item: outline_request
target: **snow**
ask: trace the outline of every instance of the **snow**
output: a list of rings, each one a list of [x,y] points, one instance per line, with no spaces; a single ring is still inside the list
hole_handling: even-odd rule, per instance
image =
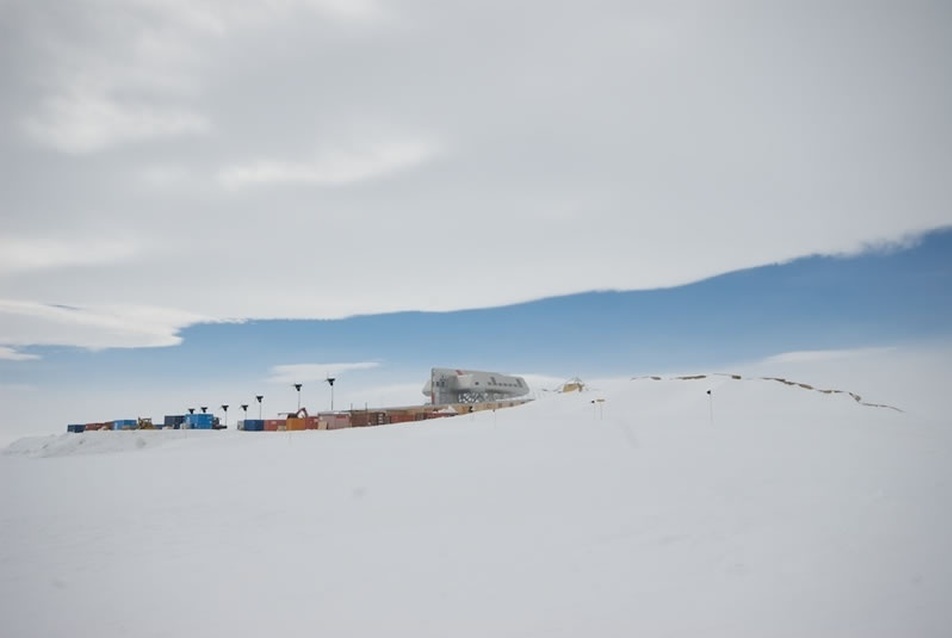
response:
[[[13,637],[350,636],[863,636],[947,636],[952,630],[952,557],[947,549],[952,533],[952,436],[945,424],[906,412],[860,405],[846,394],[828,394],[751,377],[708,376],[702,379],[622,379],[593,381],[585,393],[540,393],[539,400],[521,407],[408,424],[325,432],[94,432],[23,439],[0,455],[0,635]]]

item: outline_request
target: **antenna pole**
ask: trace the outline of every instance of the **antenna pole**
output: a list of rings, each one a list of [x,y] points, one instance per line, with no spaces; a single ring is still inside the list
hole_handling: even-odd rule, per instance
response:
[[[330,409],[332,413],[334,410],[334,383],[336,380],[336,378],[327,376],[325,380],[330,386],[331,394],[331,398]]]

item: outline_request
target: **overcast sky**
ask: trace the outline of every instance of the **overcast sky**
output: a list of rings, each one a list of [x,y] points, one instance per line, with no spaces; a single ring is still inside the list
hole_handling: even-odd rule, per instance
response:
[[[18,358],[32,345],[139,346],[176,344],[179,329],[200,321],[257,318],[325,318],[399,310],[444,310],[485,307],[589,290],[655,288],[805,255],[858,252],[952,223],[952,72],[952,9],[947,2],[432,2],[424,0],[74,0],[9,0],[0,4],[0,145],[0,357]]]

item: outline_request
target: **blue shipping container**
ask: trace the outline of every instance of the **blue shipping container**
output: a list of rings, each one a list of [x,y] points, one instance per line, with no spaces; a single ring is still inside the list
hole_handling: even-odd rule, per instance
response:
[[[113,421],[113,430],[134,429],[138,426],[138,422],[136,419],[122,419]]]
[[[186,426],[191,429],[212,429],[214,422],[214,415],[207,413],[201,413],[197,414],[191,414],[187,415],[185,420]]]
[[[71,424],[67,426],[67,432],[80,433],[84,432],[85,428],[85,424]]]
[[[178,429],[185,420],[185,415],[166,415],[164,418],[164,426]]]
[[[247,431],[264,431],[264,420],[250,420],[246,419],[243,423],[244,423],[243,429]]]

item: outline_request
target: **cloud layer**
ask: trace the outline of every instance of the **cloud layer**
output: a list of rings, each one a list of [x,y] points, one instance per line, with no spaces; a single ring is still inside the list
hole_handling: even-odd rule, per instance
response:
[[[91,347],[171,344],[189,320],[246,318],[322,318],[410,309],[441,310],[490,306],[593,289],[669,287],[736,269],[816,254],[853,253],[952,224],[952,199],[947,178],[952,165],[952,80],[941,61],[952,57],[952,14],[944,4],[778,3],[761,8],[744,2],[626,3],[600,2],[559,7],[532,1],[456,6],[425,0],[365,1],[197,2],[16,0],[0,8],[0,78],[5,86],[0,149],[8,186],[0,192],[0,347],[55,343]],[[47,309],[64,306],[77,309],[73,315]]]
[[[44,304],[26,301],[0,300],[0,343],[9,345],[0,348],[0,359],[25,360],[36,358],[35,355],[18,352],[15,347],[36,345],[47,346],[67,344],[90,349],[172,346],[182,342],[177,332],[186,326],[211,320],[212,318],[161,307],[120,305],[75,307]]]

